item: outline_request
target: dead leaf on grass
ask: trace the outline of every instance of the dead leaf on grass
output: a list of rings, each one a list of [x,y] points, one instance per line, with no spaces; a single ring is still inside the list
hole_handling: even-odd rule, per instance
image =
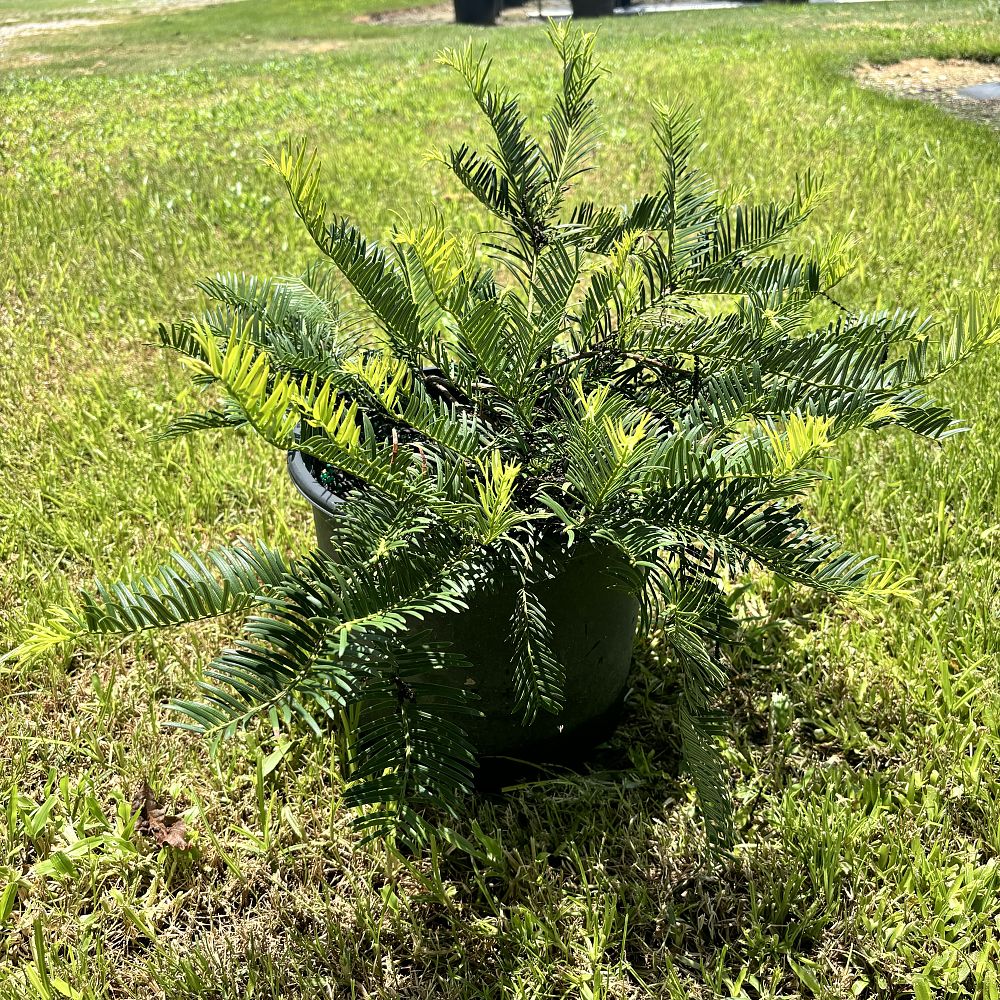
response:
[[[166,808],[158,802],[148,782],[144,781],[133,802],[133,808],[140,813],[136,829],[139,833],[151,837],[158,845],[183,850],[189,848],[184,821],[181,817],[167,814]]]

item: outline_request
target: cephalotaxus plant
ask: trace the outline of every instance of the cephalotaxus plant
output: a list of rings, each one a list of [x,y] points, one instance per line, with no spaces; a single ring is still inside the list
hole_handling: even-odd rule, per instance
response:
[[[189,728],[224,736],[261,719],[342,734],[348,802],[370,833],[420,838],[428,811],[453,811],[472,786],[477,757],[569,740],[620,700],[635,625],[660,628],[679,682],[678,734],[713,843],[731,836],[728,784],[718,747],[727,725],[716,705],[726,682],[725,651],[740,640],[726,597],[730,582],[756,565],[791,581],[836,594],[892,590],[889,579],[809,525],[799,508],[825,448],[848,431],[899,426],[936,441],[956,432],[950,413],[924,397],[926,385],[1000,336],[998,311],[972,305],[942,329],[903,312],[843,313],[833,321],[817,320],[839,265],[774,250],[809,214],[815,188],[807,176],[787,204],[731,205],[691,163],[698,125],[684,108],[657,109],[652,129],[659,163],[658,187],[622,210],[567,198],[588,167],[601,133],[591,93],[598,78],[591,37],[566,26],[550,28],[563,76],[540,142],[529,132],[515,96],[492,86],[485,56],[470,49],[441,57],[462,75],[495,137],[487,154],[463,145],[446,154],[447,165],[495,219],[495,231],[468,246],[438,224],[399,226],[381,247],[326,210],[313,157],[286,147],[275,161],[298,215],[327,260],[296,280],[221,276],[202,286],[215,303],[200,319],[161,329],[163,345],[184,355],[217,404],[173,422],[165,436],[229,427],[254,432],[298,463],[292,472],[319,512],[320,545],[294,557],[257,543],[180,556],[153,576],[99,588],[32,631],[14,654],[27,657],[103,635],[121,636],[235,612],[248,613],[241,637],[209,666],[200,701],[175,703]],[[353,289],[357,313],[339,311],[332,276],[338,272]]]

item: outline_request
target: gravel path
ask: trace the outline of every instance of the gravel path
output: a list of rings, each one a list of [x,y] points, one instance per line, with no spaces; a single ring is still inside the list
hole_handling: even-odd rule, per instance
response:
[[[453,24],[455,19],[453,2],[448,1],[427,6],[379,12],[359,16],[354,19],[356,23],[408,26],[439,24]],[[555,17],[560,18],[569,16],[571,12],[570,0],[540,0],[526,0],[522,6],[504,8],[498,21],[499,25],[538,23],[539,18]],[[634,0],[632,10],[624,13],[661,13],[676,11],[748,6],[744,0],[666,0],[662,2],[642,2]],[[854,2],[854,0],[837,0],[837,2]]]

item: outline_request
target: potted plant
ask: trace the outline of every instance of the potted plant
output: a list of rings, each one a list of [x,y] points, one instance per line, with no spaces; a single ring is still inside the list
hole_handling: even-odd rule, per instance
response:
[[[455,22],[461,24],[488,26],[494,25],[502,10],[502,0],[454,0]]]
[[[461,144],[442,159],[496,220],[489,237],[467,244],[437,223],[397,226],[385,247],[370,241],[348,220],[328,214],[314,157],[287,146],[274,161],[297,213],[325,258],[354,290],[363,315],[339,313],[329,270],[318,264],[296,281],[221,276],[203,285],[216,304],[200,319],[160,329],[163,346],[181,353],[219,403],[173,422],[166,436],[221,428],[256,433],[289,457],[292,475],[316,513],[317,547],[301,556],[246,543],[178,557],[155,575],[97,589],[33,629],[13,655],[31,657],[96,636],[120,636],[234,612],[247,614],[242,636],[209,666],[200,701],[175,703],[187,726],[208,735],[229,735],[261,719],[339,734],[350,803],[366,831],[419,841],[428,816],[456,809],[484,755],[557,753],[605,733],[622,698],[636,625],[656,622],[676,672],[678,735],[713,843],[730,836],[728,784],[717,741],[725,729],[716,705],[726,682],[726,652],[740,637],[728,597],[731,581],[754,566],[830,594],[893,592],[891,579],[808,524],[801,498],[819,481],[823,451],[847,432],[898,426],[938,442],[957,431],[950,413],[925,397],[926,385],[1000,337],[999,311],[970,305],[944,331],[903,312],[832,312],[828,292],[845,273],[840,257],[776,253],[783,238],[807,218],[817,191],[807,175],[781,204],[733,204],[693,164],[698,125],[684,108],[659,109],[652,130],[660,161],[660,186],[623,209],[567,200],[598,146],[593,38],[566,25],[549,27],[563,70],[543,142],[531,136],[515,96],[492,85],[483,52],[449,50],[441,59],[460,73],[496,136],[488,155]]]

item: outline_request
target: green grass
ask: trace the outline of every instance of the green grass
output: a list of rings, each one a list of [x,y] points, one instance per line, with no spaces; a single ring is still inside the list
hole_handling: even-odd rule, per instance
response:
[[[225,66],[332,51],[392,37],[405,40],[407,28],[390,29],[357,21],[362,14],[400,8],[399,0],[294,0],[30,0],[0,0],[0,26],[28,21],[36,23],[69,18],[93,18],[93,26],[16,38],[7,45],[8,60],[17,71],[33,73],[85,74],[100,71],[148,73],[153,70]],[[432,0],[407,0],[406,7],[421,7]]]
[[[171,642],[148,639],[27,670],[0,665],[0,995],[9,998],[618,997],[996,997],[1000,949],[1000,720],[997,715],[1000,357],[967,366],[946,393],[973,429],[942,451],[902,436],[860,438],[834,455],[814,512],[853,545],[896,560],[914,580],[916,604],[854,611],[760,579],[743,596],[753,651],[734,666],[732,770],[741,843],[730,864],[707,861],[688,782],[677,774],[669,674],[645,642],[624,728],[586,777],[566,776],[472,804],[462,832],[479,846],[475,860],[446,848],[411,861],[354,841],[325,748],[296,735],[287,743],[266,732],[225,745],[215,759],[204,744],[167,727],[166,698],[187,693],[225,630],[202,629]],[[483,221],[424,149],[462,135],[475,121],[466,99],[433,55],[471,33],[453,27],[405,29],[357,25],[346,1],[244,2],[14,41],[0,56],[0,199],[0,328],[5,390],[0,398],[0,628],[12,643],[20,624],[80,585],[125,565],[149,569],[169,547],[248,535],[304,547],[312,527],[276,456],[253,441],[202,438],[167,447],[153,443],[150,432],[192,402],[183,372],[148,346],[154,323],[195,309],[194,281],[220,268],[292,273],[312,256],[261,155],[288,134],[320,146],[330,202],[380,234],[393,214],[433,202],[451,223],[469,229]],[[930,54],[1000,58],[997,23],[980,3],[895,3],[807,9],[781,7],[626,19],[602,26],[602,51],[612,74],[600,93],[609,128],[592,187],[616,199],[654,178],[646,100],[683,96],[705,115],[703,165],[721,181],[766,195],[786,193],[806,167],[826,175],[827,200],[806,235],[853,234],[861,265],[840,293],[844,301],[941,311],[966,290],[1000,293],[999,136],[930,107],[857,90],[847,75],[853,63]],[[537,26],[481,32],[510,82],[536,105],[554,67]],[[158,851],[137,831],[129,803],[144,779],[187,820],[193,851]],[[35,2],[1,0],[2,19],[37,19]]]

